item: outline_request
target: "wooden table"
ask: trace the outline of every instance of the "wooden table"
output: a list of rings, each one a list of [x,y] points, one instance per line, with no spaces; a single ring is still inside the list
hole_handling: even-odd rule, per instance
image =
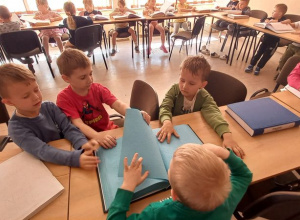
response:
[[[64,190],[62,194],[56,199],[35,215],[30,219],[68,219],[69,198],[70,168],[71,167],[58,165],[46,162],[44,163],[47,167],[63,186]],[[0,152],[0,163],[22,152],[22,149],[17,146],[13,143],[8,143],[2,152]],[[66,140],[61,140],[49,143],[59,149],[67,150],[71,150],[71,144]]]
[[[288,91],[284,91],[282,92],[277,92],[272,94],[272,98],[273,97],[281,102],[282,102],[291,108],[295,110],[299,113],[300,113],[300,100],[297,96],[292,93]]]
[[[252,137],[226,113],[225,112],[226,107],[220,107],[221,111],[224,117],[228,122],[234,138],[244,150],[246,154],[244,161],[253,173],[253,183],[258,182],[284,172],[300,167],[300,162],[299,158],[300,152],[299,144],[300,140],[299,136],[300,128],[298,127],[280,131]],[[106,219],[106,214],[103,213],[97,176],[96,171],[86,171],[76,168],[71,168],[70,191],[69,219]],[[204,143],[213,143],[221,146],[222,141],[209,125],[205,121],[199,112],[174,117],[172,122],[176,125],[181,124],[189,124]],[[130,213],[139,212],[145,208],[149,203],[154,202],[169,196],[170,192],[166,191],[134,203],[130,207]],[[119,128],[108,132],[118,137],[122,136],[123,128]],[[151,122],[151,127],[155,128],[159,127],[159,121]],[[298,115],[300,114],[291,110]]]

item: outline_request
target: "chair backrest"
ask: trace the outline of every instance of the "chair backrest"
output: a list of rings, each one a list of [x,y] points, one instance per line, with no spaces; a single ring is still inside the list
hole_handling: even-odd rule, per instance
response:
[[[24,57],[24,55],[29,56],[35,55],[41,53],[42,53],[42,49],[40,41],[35,31],[29,30],[25,30],[23,31],[19,31],[4,33],[0,35],[0,41],[3,49],[8,59]]]
[[[211,94],[215,101],[218,106],[228,105],[229,104],[237,102],[244,101],[246,97],[247,93],[247,89],[246,87],[242,82],[235,78],[222,72],[211,70],[208,80],[207,79],[208,83],[205,89]]]
[[[145,111],[146,112],[151,116],[151,120],[156,120],[158,119],[159,109],[159,103],[158,96],[156,92],[150,85],[143,81],[139,80],[135,80],[132,90],[131,94],[130,103],[130,107]]]
[[[4,123],[8,124],[8,122],[10,118],[10,117],[6,108],[5,103],[4,105],[1,101],[2,100],[0,96],[0,122],[0,123]]]
[[[76,29],[75,34],[75,46],[80,50],[85,51],[89,51],[94,49],[100,46],[101,45],[102,37],[102,26],[100,25],[91,25],[82,27]]]
[[[300,56],[295,56],[297,55],[290,57],[286,62],[283,67],[278,76],[276,80],[276,83],[280,85],[285,86],[287,85],[287,77],[300,61]]]
[[[268,17],[266,16],[268,16],[266,12],[262,10],[251,10],[250,13],[250,17],[258,18],[259,19],[264,19]]]
[[[199,35],[200,32],[203,27],[204,27],[206,16],[201,16],[203,17],[198,18],[196,21],[192,30],[192,36],[196,36]]]
[[[296,14],[286,14],[283,16],[287,19],[289,19],[293,22],[295,22],[300,21],[300,15]]]
[[[268,194],[262,197],[257,200],[244,210],[243,215],[244,219],[252,219],[257,217],[261,217],[267,219],[293,220],[300,219],[300,192],[289,192],[284,191],[280,192],[276,192]]]

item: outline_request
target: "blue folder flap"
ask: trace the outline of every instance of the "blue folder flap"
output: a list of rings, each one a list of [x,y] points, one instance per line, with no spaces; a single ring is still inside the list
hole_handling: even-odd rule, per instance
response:
[[[124,132],[122,144],[121,154],[119,164],[120,164],[118,173],[119,177],[123,177],[123,170],[124,168],[123,163],[124,157],[128,157],[128,164],[130,163],[132,158],[135,153],[139,153],[139,157],[143,157],[143,171],[141,172],[149,171],[149,174],[148,178],[161,179],[167,180],[168,178],[167,172],[164,165],[160,151],[157,144],[157,140],[153,133],[151,128],[145,121],[140,111],[136,109],[127,109],[126,112],[124,127]]]

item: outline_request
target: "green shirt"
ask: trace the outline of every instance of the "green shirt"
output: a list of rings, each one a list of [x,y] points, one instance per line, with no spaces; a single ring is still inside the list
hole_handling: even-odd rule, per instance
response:
[[[224,120],[220,111],[213,98],[205,89],[201,89],[197,94],[193,110],[193,112],[200,111],[202,115],[206,121],[216,132],[221,138],[224,133],[228,133],[230,132],[228,123]],[[167,93],[160,107],[159,114],[159,119],[162,124],[164,120],[171,120],[173,115],[174,116],[185,114],[182,110],[184,101],[184,97],[181,93],[178,84],[174,84],[171,88]]]
[[[170,198],[159,202],[152,203],[148,206],[139,214],[135,213],[126,218],[126,213],[129,209],[130,203],[133,193],[119,188],[109,210],[107,220],[138,220],[136,219],[145,220],[153,219],[158,220],[188,220],[192,219],[203,220],[207,219],[212,220],[230,220],[233,213],[237,205],[242,198],[252,180],[252,174],[243,161],[230,150],[230,155],[225,161],[228,165],[231,171],[231,179],[232,189],[228,197],[223,204],[216,208],[215,210],[207,212],[202,212],[191,209],[178,201],[174,201]]]

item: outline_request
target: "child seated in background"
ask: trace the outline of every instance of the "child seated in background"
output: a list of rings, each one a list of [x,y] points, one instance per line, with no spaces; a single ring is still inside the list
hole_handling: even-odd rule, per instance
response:
[[[168,53],[168,52],[165,46],[165,29],[159,24],[157,20],[155,21],[151,21],[149,25],[149,43],[150,47],[148,53],[149,54],[151,54],[151,45],[154,29],[156,29],[159,31],[161,38],[161,42],[160,51],[161,49],[164,53]],[[148,1],[145,5],[145,9],[143,10],[143,14],[146,15],[150,15],[152,14],[156,11],[158,11],[158,9],[156,6],[156,0],[148,0]]]
[[[12,21],[12,15],[6,6],[1,5],[0,8],[0,23],[1,21],[0,28],[0,35],[3,33],[13,32],[16,31],[20,31],[23,24],[21,21]],[[20,58],[18,59],[21,63],[26,64],[28,64],[28,68],[34,73],[35,71],[32,64],[34,62],[32,58],[28,57],[27,57],[24,59]]]
[[[0,34],[10,32],[17,31],[21,30],[21,26],[20,22],[16,21],[12,21],[12,15],[6,6],[0,5]]]
[[[294,43],[289,44],[286,50],[280,59],[279,64],[277,68],[278,72],[281,72],[281,70],[288,59],[293,56],[296,55],[300,56],[300,43],[292,42]],[[300,25],[300,21],[292,23],[290,19],[288,19],[281,22],[281,23],[285,24],[289,24],[294,28],[298,29],[298,32],[295,33],[299,34],[300,32],[299,33]],[[277,78],[279,73],[275,76],[275,81]]]
[[[238,2],[238,4],[237,5],[232,7],[231,10],[235,10],[236,11],[235,14],[248,15],[250,15],[251,10],[249,6],[248,7],[249,1],[250,0],[241,0],[236,2]],[[213,24],[220,27],[227,27],[228,30],[233,32],[234,28],[234,25],[231,23],[226,21],[222,21],[219,20]],[[225,60],[227,59],[227,55],[224,55],[220,57],[218,53],[214,52],[210,54],[212,58],[216,58],[221,57],[219,58]],[[208,52],[203,50],[206,49],[207,48],[202,48],[203,53],[204,51],[204,54],[208,54]]]
[[[297,65],[292,71],[289,75],[287,79],[288,85],[289,85],[294,88],[300,91],[300,63],[297,64]]]
[[[234,10],[237,5],[238,5],[239,1],[237,0],[233,0],[229,2],[226,7],[223,7],[217,6],[216,9],[223,10]],[[217,20],[214,24],[214,26],[221,27],[221,28],[225,28],[227,27],[229,23],[225,21],[220,19],[221,20]]]
[[[90,61],[83,52],[75,49],[66,49],[57,60],[57,65],[64,81],[70,84],[70,85],[60,92],[57,97],[57,104],[70,119],[73,124],[77,127],[90,139],[92,138],[97,140],[102,147],[109,148],[116,146],[116,138],[109,135],[103,135],[102,131],[109,130],[119,127],[109,120],[109,116],[103,105],[106,104],[122,115],[125,115],[126,110],[129,106],[116,98],[107,88],[98,83],[93,83],[93,70]],[[142,111],[141,112],[148,124],[150,121],[150,117],[146,112]]]
[[[66,43],[65,48],[75,48],[75,33],[76,29],[82,27],[94,24],[90,17],[86,18],[80,16],[76,16],[76,9],[75,5],[71,2],[69,2],[69,1],[64,3],[64,10],[66,14],[68,17],[63,20],[64,26],[68,29],[70,34],[70,38],[68,42]],[[88,54],[89,58],[93,53],[93,51],[89,51]]]
[[[52,29],[49,29],[41,30],[39,36],[41,37],[43,46],[45,50],[46,55],[49,62],[50,64],[52,61],[52,59],[49,53],[49,39],[52,38],[55,40],[58,47],[61,53],[63,50],[63,44],[61,38],[61,37],[63,33],[62,29],[56,28]],[[43,20],[50,20],[50,22],[58,21],[63,19],[59,14],[55,12],[50,10],[47,0],[36,0],[38,11],[34,16],[34,19]]]
[[[275,52],[277,48],[280,38],[272,35],[266,34],[265,33],[262,37],[262,41],[256,53],[252,58],[250,62],[250,64],[245,70],[246,73],[250,73],[252,72],[255,65],[257,64],[257,67],[255,68],[254,75],[259,75],[260,71],[265,65]],[[269,23],[276,22],[280,22],[286,20],[284,16],[284,15],[287,11],[287,6],[284,4],[277,4],[274,8],[273,12],[272,13],[272,17],[266,18],[267,19],[262,19],[261,22]]]
[[[171,187],[171,197],[162,201],[149,204],[141,213],[131,214],[127,219],[157,219],[161,220],[178,219],[225,220],[230,220],[237,205],[245,193],[252,179],[252,173],[240,158],[236,157],[232,151],[212,144],[205,144],[201,145],[193,144],[185,144],[178,148],[173,155],[168,172],[168,176]],[[142,158],[137,159],[138,155],[136,152],[129,167],[127,163],[128,158],[124,158],[124,178],[123,183],[117,192],[114,200],[109,209],[107,220],[122,219],[126,219],[126,213],[129,209],[130,202],[136,187],[146,179],[148,175],[148,170],[142,176]]]
[[[92,18],[95,16],[93,15],[98,15],[96,14],[102,15],[101,11],[97,10],[94,9],[94,7],[93,0],[83,0],[83,4],[84,4],[85,11],[81,11],[79,14],[79,16],[88,16]]]
[[[223,140],[223,146],[230,148],[240,157],[243,158],[244,154],[243,150],[238,145],[234,140],[230,132],[228,123],[224,120],[220,111],[213,98],[204,88],[208,84],[207,80],[209,76],[211,68],[209,64],[204,57],[198,56],[187,57],[180,65],[180,69],[179,84],[174,84],[166,94],[160,107],[159,114],[159,119],[162,125],[161,129],[157,134],[158,140],[162,142],[166,139],[169,144],[173,133],[178,138],[180,138],[173,126],[172,121],[172,117],[193,112],[200,111],[206,121],[216,132]]]
[[[187,2],[187,0],[179,0],[179,4],[178,2],[177,7],[178,13],[193,12],[196,10],[196,7],[194,7],[190,6]],[[188,25],[185,18],[179,18],[181,19],[177,19],[173,20],[173,27],[174,25],[173,34],[179,33],[178,32],[180,27],[182,27],[186,32],[188,29]]]
[[[42,95],[35,78],[30,71],[21,65],[10,63],[12,64],[5,64],[0,67],[0,94],[3,103],[15,107],[16,109],[8,123],[8,132],[14,143],[27,152],[44,161],[69,166],[80,167],[86,169],[91,169],[96,168],[99,161],[98,157],[93,156],[93,150],[98,149],[98,143],[92,139],[89,143],[84,135],[74,126],[70,122],[63,112],[52,102],[42,101]],[[72,143],[75,151],[66,151],[50,146],[47,142],[61,139],[64,138],[68,140]]]
[[[125,22],[127,23],[116,23],[115,25],[115,29],[112,33],[112,50],[110,54],[112,56],[114,56],[116,53],[116,39],[119,33],[127,32],[130,33],[133,41],[135,45],[135,50],[138,54],[139,52],[139,47],[137,41],[137,37],[134,30],[130,27],[129,28],[129,23]],[[116,15],[124,15],[127,13],[131,13],[136,14],[136,12],[126,7],[126,3],[125,0],[118,0],[118,7],[114,9],[114,10],[111,14],[110,12],[110,17],[112,17]]]

